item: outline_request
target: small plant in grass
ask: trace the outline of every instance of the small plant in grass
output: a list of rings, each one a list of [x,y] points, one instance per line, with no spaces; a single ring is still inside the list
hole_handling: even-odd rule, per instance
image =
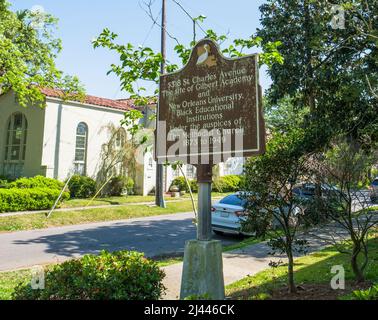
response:
[[[164,272],[158,267],[156,262],[146,259],[142,253],[126,251],[111,253],[103,250],[100,255],[87,255],[80,259],[72,260],[47,268],[45,274],[45,289],[41,290],[33,290],[30,284],[21,283],[15,289],[12,298],[16,300],[156,300],[160,298],[165,289],[162,283],[164,276]]]
[[[354,300],[378,300],[378,284],[377,284],[366,290],[357,290],[352,293],[351,299]]]

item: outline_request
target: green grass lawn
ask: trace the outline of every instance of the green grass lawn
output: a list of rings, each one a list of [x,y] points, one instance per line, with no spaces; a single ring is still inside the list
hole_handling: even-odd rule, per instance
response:
[[[142,217],[153,216],[183,212],[188,212],[192,211],[192,205],[190,200],[171,203],[167,203],[167,208],[164,209],[159,207],[144,205],[139,205],[104,208],[95,208],[82,211],[54,212],[48,220],[44,213],[38,213],[27,215],[4,217],[0,217],[0,232],[6,232],[46,228],[53,227],[80,224],[95,222],[119,220]]]
[[[143,196],[133,195],[131,196],[108,197],[106,198],[97,198],[90,203],[91,199],[71,199],[63,203],[60,207],[63,208],[69,208],[84,207],[88,205],[91,206],[114,205],[120,205],[133,203],[148,202],[155,202],[155,196]],[[179,198],[175,198],[167,196],[165,196],[165,200],[170,201],[175,200],[179,201],[180,200],[186,200],[190,199],[190,195],[188,193]],[[213,192],[212,195],[213,198],[220,198],[225,196],[230,193],[219,193]],[[197,200],[197,194],[194,194],[195,200]]]
[[[331,273],[331,267],[335,265],[343,265],[345,269],[346,274],[347,285],[346,289],[348,289],[348,280],[353,282],[353,274],[350,265],[348,255],[339,253],[334,247],[330,247],[318,252],[313,253],[307,256],[302,257],[295,260],[295,280],[297,285],[314,284],[329,284],[334,274]],[[286,287],[287,279],[287,266],[285,265],[274,269],[270,268],[251,276],[247,277],[228,286],[226,291],[228,296],[232,299],[256,299],[269,298],[272,292]],[[366,279],[373,282],[378,281],[378,236],[369,241],[369,262],[366,271]]]
[[[9,272],[0,272],[0,300],[10,300],[13,292],[15,288],[20,282],[29,281],[30,281],[31,277],[31,273],[30,269],[26,269],[28,270],[21,270]]]

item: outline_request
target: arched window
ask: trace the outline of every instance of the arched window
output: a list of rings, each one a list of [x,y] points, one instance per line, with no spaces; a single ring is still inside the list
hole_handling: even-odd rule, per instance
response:
[[[125,145],[127,137],[126,130],[122,127],[118,129],[116,134],[115,145],[116,148],[123,148]]]
[[[28,125],[26,117],[21,113],[13,113],[9,118],[7,125],[7,130],[5,147],[4,168],[4,175],[14,177],[20,177],[23,173],[25,159],[27,138],[27,133]]]
[[[82,122],[78,124],[76,132],[76,138],[75,157],[74,161],[75,169],[75,174],[84,175],[86,175],[86,169],[87,153],[88,131],[88,126],[84,123]]]

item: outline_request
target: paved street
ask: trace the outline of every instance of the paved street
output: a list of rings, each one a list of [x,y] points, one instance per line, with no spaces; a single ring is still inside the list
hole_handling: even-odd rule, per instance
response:
[[[177,214],[117,221],[87,224],[85,225],[73,226],[0,234],[0,271],[29,267],[35,265],[61,261],[91,253],[98,253],[101,249],[113,250],[135,250],[143,252],[148,256],[153,256],[168,253],[184,251],[185,241],[196,238],[196,229],[192,223],[193,213],[181,213]],[[231,244],[241,240],[236,237],[222,237],[223,244]]]

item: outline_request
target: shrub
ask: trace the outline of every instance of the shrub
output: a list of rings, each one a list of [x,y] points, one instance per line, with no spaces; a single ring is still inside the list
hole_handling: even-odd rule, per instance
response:
[[[17,300],[156,300],[160,298],[165,289],[162,283],[164,276],[164,272],[157,266],[156,262],[144,258],[143,254],[136,252],[123,251],[112,253],[102,251],[100,255],[87,255],[80,259],[72,260],[51,267],[46,269],[45,278],[45,290],[32,290],[30,283],[21,283],[16,287],[12,297]]]
[[[111,179],[108,183],[104,189],[102,193],[103,196],[120,196],[125,193],[131,194],[133,193],[134,183],[133,179],[128,177],[122,176],[116,176]]]
[[[198,184],[196,180],[189,180],[189,182],[191,189],[193,193],[197,193],[198,191]],[[189,192],[189,191],[190,190],[186,191]]]
[[[68,185],[70,192],[70,194],[72,198],[88,198],[94,195],[96,191],[96,183],[92,178],[84,176],[76,175],[74,175],[69,182]]]
[[[17,188],[21,189],[38,188],[44,188],[57,189],[61,190],[64,186],[65,185],[61,182],[57,180],[40,176],[34,176],[36,177],[28,178],[22,178],[18,179],[15,181],[8,184],[8,188]]]
[[[216,178],[213,182],[213,191],[224,193],[222,192],[234,192],[239,191],[242,186],[243,181],[241,177],[237,175],[227,175],[220,177]]]
[[[189,189],[186,182],[184,177],[180,176],[180,177],[175,178],[172,182],[170,187],[175,186],[177,186],[178,187],[180,191],[184,191],[189,192]],[[198,192],[198,185],[196,181],[197,180],[189,180],[189,183],[192,190],[192,192]]]
[[[52,208],[53,205],[60,194],[60,190],[56,189],[44,188],[35,188],[21,189],[14,188],[10,189],[0,189],[0,212],[24,211],[33,210],[43,210]],[[62,196],[61,201],[69,199],[69,192],[64,192]]]

